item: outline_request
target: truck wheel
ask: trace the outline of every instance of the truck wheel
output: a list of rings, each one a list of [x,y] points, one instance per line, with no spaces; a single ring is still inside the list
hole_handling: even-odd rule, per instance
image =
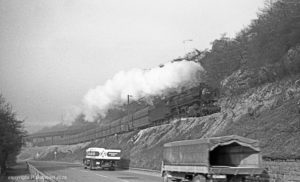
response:
[[[230,176],[229,178],[229,182],[243,182],[246,180],[241,176]]]
[[[164,172],[163,175],[163,182],[171,182],[172,181],[168,176],[166,172]]]
[[[89,169],[92,170],[93,170],[93,161],[91,160],[90,162]]]
[[[201,175],[198,175],[194,177],[192,181],[193,182],[206,182],[206,178],[205,177]]]
[[[109,170],[114,171],[115,169],[115,167],[110,167]]]

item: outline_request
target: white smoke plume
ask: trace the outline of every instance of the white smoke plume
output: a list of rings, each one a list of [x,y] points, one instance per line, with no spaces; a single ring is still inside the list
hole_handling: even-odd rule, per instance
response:
[[[75,121],[76,117],[78,117],[81,113],[82,115],[82,111],[83,111],[81,107],[73,105],[67,107],[65,107],[62,113],[62,119],[63,123],[69,125],[73,122]]]
[[[147,70],[139,69],[132,69],[128,71],[122,71],[118,73],[111,79],[105,82],[106,83],[88,91],[83,100],[85,106],[84,113],[86,115],[86,119],[91,120],[99,114],[104,116],[109,108],[120,106],[127,103],[127,95],[131,95],[130,100],[137,100],[143,97],[156,96],[164,95],[167,90],[194,85],[198,83],[204,70],[200,64],[190,61],[185,61],[167,63],[162,67],[158,67]]]

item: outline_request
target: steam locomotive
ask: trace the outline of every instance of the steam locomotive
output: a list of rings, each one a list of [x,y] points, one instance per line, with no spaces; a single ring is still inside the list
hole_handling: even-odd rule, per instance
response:
[[[91,129],[79,132],[77,134],[65,135],[61,135],[61,137],[54,136],[39,142],[38,145],[70,144],[80,143],[96,139],[119,134],[135,130],[138,130],[166,123],[175,118],[188,117],[199,117],[215,113],[220,112],[221,108],[215,104],[219,95],[218,90],[214,89],[203,83],[202,82],[199,86],[184,90],[180,93],[174,93],[165,98],[155,102],[153,105],[144,105],[144,107],[133,110],[128,110],[126,115],[110,121],[106,124],[100,125]]]

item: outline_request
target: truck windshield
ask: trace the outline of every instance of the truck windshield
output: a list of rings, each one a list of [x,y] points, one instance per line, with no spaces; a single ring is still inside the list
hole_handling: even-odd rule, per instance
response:
[[[99,152],[93,151],[89,151],[85,154],[88,156],[99,156]]]

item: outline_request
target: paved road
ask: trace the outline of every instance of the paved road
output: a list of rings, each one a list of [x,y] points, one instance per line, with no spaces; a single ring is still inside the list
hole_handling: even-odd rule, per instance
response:
[[[163,181],[158,173],[156,173],[139,171],[125,170],[118,169],[114,171],[104,170],[91,170],[85,169],[79,164],[68,163],[60,162],[31,161],[30,163],[36,167],[36,168],[45,173],[49,176],[56,179],[57,181],[64,182],[81,182],[85,181],[90,182],[158,182]]]

